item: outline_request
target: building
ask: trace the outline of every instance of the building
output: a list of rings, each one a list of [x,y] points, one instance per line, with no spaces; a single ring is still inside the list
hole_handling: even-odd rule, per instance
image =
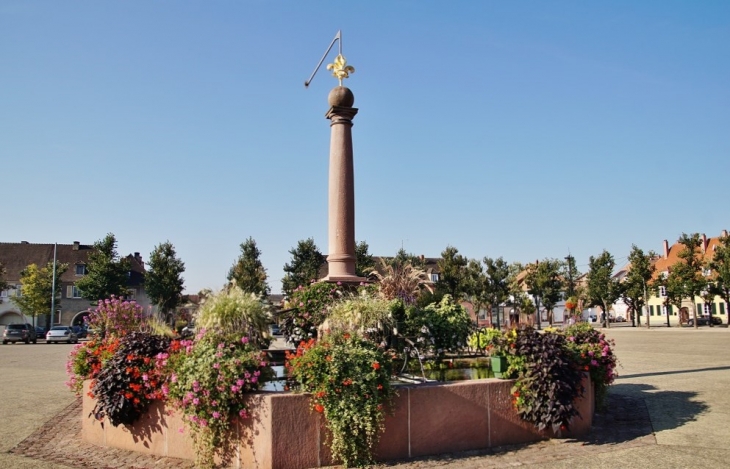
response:
[[[698,317],[712,315],[721,318],[724,324],[728,324],[728,306],[719,296],[715,297],[711,303],[706,303],[702,297],[687,298],[683,300],[681,310],[673,305],[665,305],[666,292],[662,286],[656,292],[651,294],[648,302],[648,311],[651,324],[666,324],[669,317],[669,325],[677,325],[682,324],[692,317],[692,304],[694,304]],[[655,269],[654,280],[662,276],[667,276],[675,264],[680,261],[679,253],[685,249],[684,245],[676,242],[670,246],[667,240],[663,240],[662,253],[655,260],[654,265]],[[701,235],[700,248],[704,261],[709,261],[714,257],[714,253],[720,243],[720,238],[728,236],[727,230],[722,230],[720,237],[708,238],[705,234]],[[702,272],[710,282],[712,273],[707,269]]]
[[[8,285],[8,289],[0,292],[0,326],[15,323],[27,322],[33,324],[33,318],[24,317],[12,300],[13,296],[23,295],[20,280],[21,272],[32,263],[42,268],[54,260],[54,246],[56,251],[56,262],[68,264],[68,269],[57,280],[60,286],[61,294],[53,319],[54,325],[74,325],[83,322],[83,317],[94,306],[87,300],[82,298],[75,282],[86,274],[86,267],[89,255],[93,250],[93,246],[82,244],[76,240],[73,244],[37,244],[24,241],[18,243],[0,243],[0,262],[6,269],[4,279]],[[144,291],[144,262],[138,252],[126,257],[130,262],[128,299],[136,301],[146,308],[150,303]],[[35,319],[37,325],[45,326],[49,318],[45,315]]]

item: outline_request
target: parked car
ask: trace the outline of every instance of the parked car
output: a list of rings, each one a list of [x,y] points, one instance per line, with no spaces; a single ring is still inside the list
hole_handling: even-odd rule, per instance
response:
[[[45,327],[37,326],[35,328],[36,333],[36,337],[39,339],[44,339],[47,332],[46,328]]]
[[[697,318],[697,326],[706,326],[710,324],[710,318],[707,316],[702,316]],[[712,325],[722,325],[723,323],[721,318],[717,316],[712,316]],[[694,326],[694,318],[690,318],[687,323],[687,326],[692,327]]]
[[[15,343],[21,341],[25,342],[26,344],[33,343],[37,343],[37,337],[35,328],[30,324],[26,323],[24,324],[13,324],[7,325],[5,330],[3,333],[3,344],[7,344],[9,342]]]
[[[86,338],[88,334],[86,328],[82,326],[76,325],[77,326],[72,326],[72,329],[79,339],[81,339]]]
[[[281,335],[281,333],[280,328],[278,324],[270,324],[269,327],[269,331],[272,336],[277,335],[275,336]]]
[[[51,343],[65,342],[70,344],[78,342],[78,337],[71,327],[67,326],[53,326],[48,332],[46,336],[46,342],[50,344]]]

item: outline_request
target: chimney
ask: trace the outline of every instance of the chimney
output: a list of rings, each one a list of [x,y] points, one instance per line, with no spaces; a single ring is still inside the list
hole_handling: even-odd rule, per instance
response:
[[[29,244],[29,242],[27,241],[21,241],[21,244]]]
[[[79,250],[80,242],[78,241],[74,241],[72,250],[74,251],[78,251]]]
[[[708,245],[708,241],[706,235],[703,233],[701,236],[701,245],[702,253],[704,254],[706,251]]]
[[[728,231],[725,229],[723,229],[721,233],[721,237],[727,237],[728,235]]]
[[[144,267],[144,263],[141,256],[139,252],[135,252],[134,254],[134,258],[140,265],[140,266]]]
[[[669,250],[668,240],[664,240],[663,243],[663,256],[665,259],[668,258]]]
[[[424,263],[425,261],[425,255],[421,254],[419,257],[421,262]]]

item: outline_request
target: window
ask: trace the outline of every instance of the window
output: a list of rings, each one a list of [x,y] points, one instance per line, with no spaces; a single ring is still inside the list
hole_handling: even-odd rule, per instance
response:
[[[667,306],[663,305],[661,310],[661,314],[662,316],[666,316],[668,311],[667,308]]]
[[[708,268],[704,268],[702,272],[703,276],[705,276],[707,277],[711,275],[712,271],[712,270]]]
[[[8,290],[4,290],[0,291],[0,298],[7,298],[8,296]]]
[[[722,302],[720,304],[719,302],[719,307],[720,315],[725,315],[725,304],[726,303]]]
[[[136,300],[136,289],[128,289],[126,297],[127,300]]]
[[[67,292],[66,297],[69,298],[81,298],[81,294],[79,289],[74,285],[72,286],[67,286]]]
[[[673,314],[673,310],[672,305],[667,305],[666,308],[667,314],[671,316]]]
[[[480,308],[478,312],[478,319],[481,320],[486,320],[487,318],[487,312],[485,308]]]
[[[430,274],[431,282],[435,283],[439,281],[439,274],[437,273],[432,273]]]
[[[667,295],[666,291],[666,287],[664,286],[660,286],[659,289],[659,296],[662,297],[666,297]]]
[[[711,311],[709,303],[705,303],[703,306],[703,314],[706,315],[710,315],[710,311]]]
[[[655,309],[654,305],[650,305],[650,315],[653,316],[655,315]]]
[[[20,297],[22,296],[22,285],[15,285],[15,295],[13,296]]]
[[[75,275],[78,276],[83,276],[87,274],[86,267],[85,265],[81,264],[77,264],[75,267]]]
[[[668,271],[662,271],[660,274],[660,278],[665,279],[668,277]]]

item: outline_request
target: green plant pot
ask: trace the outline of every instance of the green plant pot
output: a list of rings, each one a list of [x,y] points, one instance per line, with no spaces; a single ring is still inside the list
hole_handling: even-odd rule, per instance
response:
[[[507,371],[508,365],[506,357],[502,356],[491,356],[491,368],[493,373],[496,378],[503,378]]]

